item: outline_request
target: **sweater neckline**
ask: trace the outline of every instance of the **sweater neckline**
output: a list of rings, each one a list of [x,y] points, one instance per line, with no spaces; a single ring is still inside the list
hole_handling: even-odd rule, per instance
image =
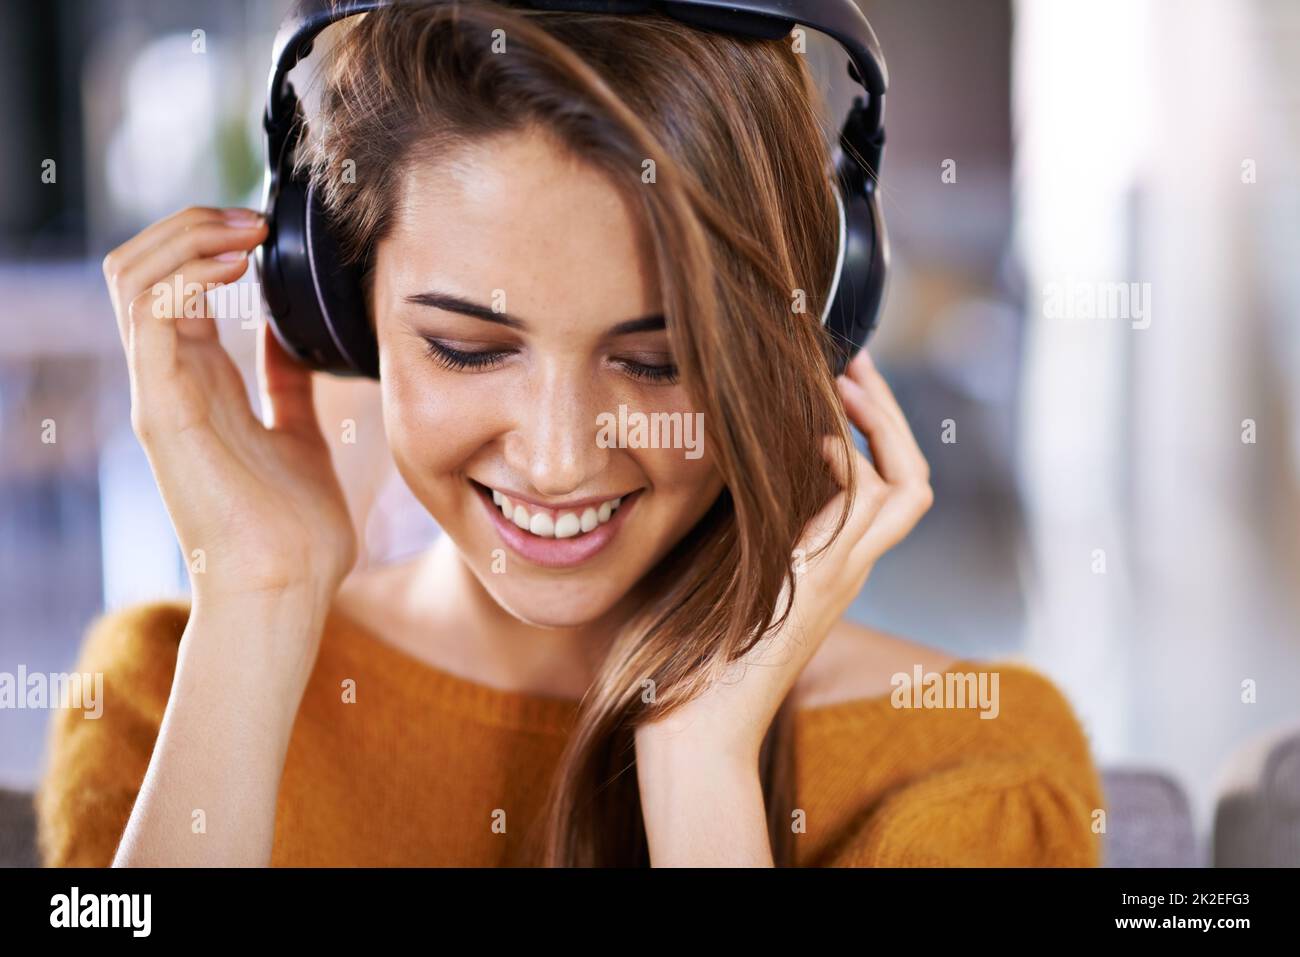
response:
[[[384,639],[350,615],[336,609],[333,614],[345,633],[359,644],[362,657],[380,670],[389,681],[407,687],[423,703],[498,726],[526,732],[565,734],[571,730],[582,703],[581,699],[572,699],[500,687],[459,675],[424,661]],[[891,691],[878,694],[796,709],[795,722],[800,728],[813,729],[840,725],[846,720],[880,711],[893,712]],[[987,670],[998,665],[956,658],[943,670],[947,673],[977,667]]]
[[[333,613],[347,638],[355,643],[358,656],[378,669],[386,681],[403,687],[422,705],[437,708],[497,726],[521,731],[563,734],[570,731],[581,704],[580,700],[498,687],[459,675],[420,659],[398,646],[387,641],[350,615],[336,609]]]

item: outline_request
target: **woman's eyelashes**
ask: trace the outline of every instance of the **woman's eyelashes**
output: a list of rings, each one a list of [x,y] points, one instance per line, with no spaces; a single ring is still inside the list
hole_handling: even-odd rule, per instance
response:
[[[425,337],[427,355],[445,368],[455,371],[481,371],[498,365],[515,350],[500,350],[466,351],[453,348],[435,339]]]
[[[470,351],[458,349],[431,337],[424,337],[427,355],[441,366],[451,371],[464,372],[486,371],[499,365],[518,350],[513,348]],[[675,363],[650,363],[619,357],[611,357],[610,361],[623,373],[636,380],[651,383],[673,384],[677,381],[679,373]]]
[[[647,382],[671,384],[676,382],[678,378],[678,370],[675,364],[671,363],[661,364],[648,364],[625,359],[614,359],[613,361],[623,369],[632,378]]]

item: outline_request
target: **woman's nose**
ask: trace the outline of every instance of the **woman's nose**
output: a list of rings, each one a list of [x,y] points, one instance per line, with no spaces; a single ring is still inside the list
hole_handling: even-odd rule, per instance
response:
[[[609,451],[599,447],[596,440],[598,403],[581,382],[550,375],[542,387],[531,390],[528,407],[522,411],[518,427],[506,439],[506,459],[512,469],[527,476],[534,490],[540,495],[561,497],[579,490],[605,468]]]

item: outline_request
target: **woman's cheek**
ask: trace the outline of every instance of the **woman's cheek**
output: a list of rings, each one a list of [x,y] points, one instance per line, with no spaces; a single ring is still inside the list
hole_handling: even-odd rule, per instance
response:
[[[655,523],[654,536],[670,545],[689,530],[710,508],[723,488],[723,482],[707,452],[698,458],[688,458],[684,448],[647,448],[629,452],[637,458],[640,470],[653,490]]]
[[[385,423],[393,455],[407,463],[425,483],[443,478],[467,465],[472,458],[492,437],[488,427],[494,403],[492,392],[473,380],[490,377],[461,375],[439,369],[431,363],[421,371],[395,370],[384,382]]]

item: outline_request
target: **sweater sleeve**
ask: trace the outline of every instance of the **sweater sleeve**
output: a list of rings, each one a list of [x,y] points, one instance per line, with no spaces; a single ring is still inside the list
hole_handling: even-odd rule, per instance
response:
[[[99,717],[92,717],[79,710],[54,710],[47,735],[45,770],[36,790],[38,848],[42,864],[47,867],[110,866],[151,758],[168,699],[181,636],[188,618],[187,602],[162,602],[139,605],[101,615],[87,630],[74,670],[86,675],[102,675],[102,706]]]
[[[905,787],[881,802],[832,862],[832,866],[911,867],[1097,867],[1100,862],[1100,842],[1091,829],[1093,807],[1084,790],[1063,770],[1038,767],[1023,762],[989,760],[977,761],[940,772]]]
[[[955,759],[892,789],[862,811],[830,862],[832,866],[913,867],[1095,867],[1101,864],[1101,837],[1093,824],[1105,801],[1086,735],[1064,696],[1047,678],[1027,668],[1004,668],[1003,706],[1005,723],[997,728],[984,728],[976,715]]]

